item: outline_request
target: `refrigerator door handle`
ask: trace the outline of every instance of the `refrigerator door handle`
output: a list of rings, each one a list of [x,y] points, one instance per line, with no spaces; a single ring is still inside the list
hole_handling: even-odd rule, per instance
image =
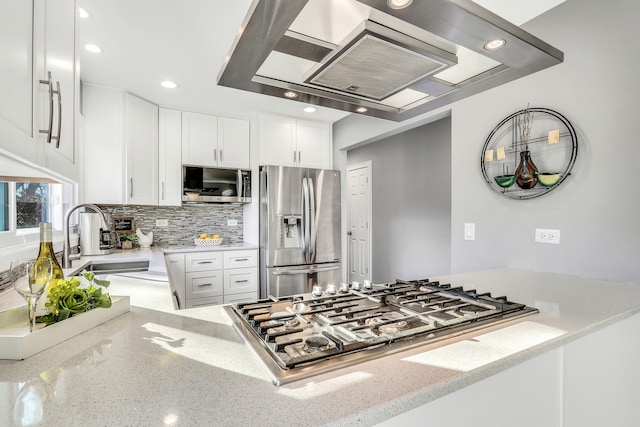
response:
[[[309,220],[310,226],[310,235],[309,252],[310,256],[309,263],[315,263],[316,242],[317,230],[316,217],[315,194],[314,187],[312,179],[308,179],[309,193],[309,198],[310,204],[309,208],[310,216]]]
[[[309,185],[309,181],[306,177],[302,179],[303,203],[303,209],[302,213],[303,219],[303,250],[305,261],[306,263],[310,263],[310,259],[309,255],[310,249],[310,231],[309,210],[310,204]]]
[[[300,269],[290,270],[276,271],[272,272],[273,277],[274,276],[289,275],[306,274],[331,271],[337,270],[341,267],[338,265],[327,267],[323,267],[308,269]]]

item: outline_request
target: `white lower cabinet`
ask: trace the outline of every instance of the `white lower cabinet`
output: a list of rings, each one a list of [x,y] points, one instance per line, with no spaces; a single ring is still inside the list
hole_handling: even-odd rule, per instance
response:
[[[257,300],[258,296],[257,252],[256,248],[247,250],[217,251],[201,251],[182,254],[172,254],[164,255],[176,309],[189,308],[207,305],[214,305]]]

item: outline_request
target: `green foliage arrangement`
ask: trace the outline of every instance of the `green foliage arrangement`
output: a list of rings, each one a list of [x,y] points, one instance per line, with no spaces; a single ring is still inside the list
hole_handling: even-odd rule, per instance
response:
[[[83,270],[81,274],[89,282],[89,286],[80,289],[81,280],[77,277],[72,277],[68,279],[60,279],[49,288],[48,296],[48,300],[44,305],[50,310],[50,314],[38,317],[37,321],[41,323],[46,323],[47,325],[61,321],[78,314],[97,308],[109,308],[112,304],[109,294],[102,292],[102,288],[107,288],[111,282],[95,278],[94,273]]]

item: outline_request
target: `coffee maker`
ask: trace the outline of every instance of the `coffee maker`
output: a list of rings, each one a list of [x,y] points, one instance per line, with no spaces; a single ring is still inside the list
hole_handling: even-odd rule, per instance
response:
[[[80,253],[82,256],[89,255],[104,255],[112,253],[112,235],[111,230],[101,228],[102,222],[100,216],[95,212],[80,212]]]

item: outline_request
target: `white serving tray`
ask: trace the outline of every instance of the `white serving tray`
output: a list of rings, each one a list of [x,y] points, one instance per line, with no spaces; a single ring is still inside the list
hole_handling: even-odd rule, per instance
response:
[[[0,312],[0,359],[22,360],[97,326],[105,322],[130,311],[130,301],[129,296],[111,296],[112,304],[110,308],[97,308],[45,327],[36,323],[36,329],[33,333],[29,332],[28,310],[26,305]]]

